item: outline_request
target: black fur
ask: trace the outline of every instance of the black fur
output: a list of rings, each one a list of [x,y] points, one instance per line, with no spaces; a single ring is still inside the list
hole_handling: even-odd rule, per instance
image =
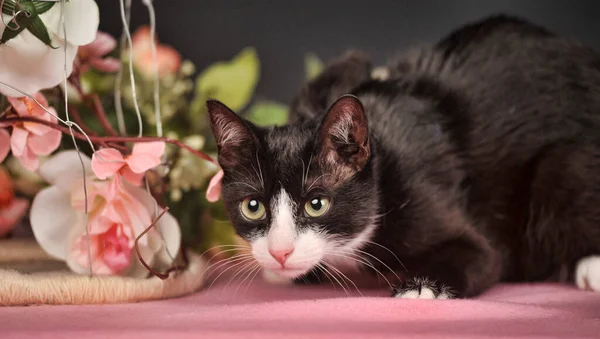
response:
[[[346,239],[361,231],[370,220],[377,220],[378,227],[372,241],[379,245],[365,244],[363,249],[408,278],[428,278],[452,289],[458,297],[475,296],[499,281],[527,281],[556,280],[565,266],[568,279],[572,279],[575,262],[586,255],[600,254],[600,77],[600,55],[582,44],[556,35],[524,20],[497,15],[460,28],[430,47],[408,53],[387,67],[391,77],[385,81],[371,80],[372,65],[366,55],[356,52],[348,53],[330,64],[319,77],[304,86],[292,105],[292,124],[284,127],[263,129],[248,124],[256,138],[256,152],[237,157],[236,165],[225,168],[224,197],[237,230],[243,235],[265,226],[248,224],[236,216],[235,205],[250,189],[233,183],[257,180],[249,169],[257,165],[254,153],[263,166],[267,196],[280,185],[295,188],[294,197],[301,198],[303,165],[322,150],[319,128],[331,105],[343,94],[350,93],[359,98],[367,114],[370,149],[368,161],[343,182],[323,183],[321,188],[331,194],[336,203],[327,219],[319,227]],[[333,171],[318,160],[308,182]],[[380,269],[385,267],[373,259],[370,263]],[[406,269],[394,257],[399,257]]]

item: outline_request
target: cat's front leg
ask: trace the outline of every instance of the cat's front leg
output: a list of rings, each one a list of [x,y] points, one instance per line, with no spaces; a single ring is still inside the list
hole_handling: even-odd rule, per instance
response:
[[[392,296],[400,298],[425,299],[450,299],[476,296],[499,281],[501,268],[499,255],[491,247],[483,237],[473,233],[468,233],[455,239],[446,241],[432,248],[425,253],[416,257],[409,269],[411,277],[392,289]]]

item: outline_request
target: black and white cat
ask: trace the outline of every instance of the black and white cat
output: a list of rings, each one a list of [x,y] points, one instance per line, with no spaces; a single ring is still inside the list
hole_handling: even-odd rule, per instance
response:
[[[395,296],[409,298],[443,298],[476,296],[498,281],[571,280],[580,287],[600,291],[600,55],[588,47],[515,17],[493,16],[458,29],[433,46],[410,52],[385,68],[373,68],[367,57],[354,51],[329,64],[320,76],[308,83],[293,102],[291,124],[281,127],[260,128],[238,116],[220,102],[210,100],[207,104],[224,174],[222,195],[236,232],[251,243],[254,258],[266,269],[289,279],[309,278],[326,270],[336,270],[349,263],[382,271],[392,269],[405,278],[393,291]]]

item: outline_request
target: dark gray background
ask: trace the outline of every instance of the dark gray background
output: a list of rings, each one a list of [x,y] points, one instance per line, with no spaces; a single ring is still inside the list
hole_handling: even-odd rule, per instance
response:
[[[338,55],[348,48],[360,48],[369,53],[376,62],[382,62],[408,46],[434,41],[454,28],[470,20],[475,20],[487,15],[500,12],[519,15],[543,25],[555,31],[581,40],[600,50],[600,2],[589,0],[506,0],[502,1],[480,0],[457,0],[453,1],[433,0],[408,1],[392,0],[362,1],[316,0],[155,0],[159,38],[179,50],[185,58],[192,60],[200,70],[215,61],[229,59],[245,46],[256,46],[262,64],[261,79],[258,88],[258,96],[288,102],[304,80],[303,59],[306,52],[313,52],[323,59],[327,60]],[[116,35],[120,34],[121,26],[118,0],[99,0],[101,15],[101,29]],[[140,0],[133,0],[132,27],[149,22],[147,11]]]

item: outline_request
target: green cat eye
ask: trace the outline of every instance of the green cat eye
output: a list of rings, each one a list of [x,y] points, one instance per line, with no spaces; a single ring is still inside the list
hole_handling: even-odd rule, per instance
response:
[[[242,201],[240,206],[243,216],[252,221],[260,220],[265,218],[266,212],[264,205],[261,202],[254,198],[247,198]]]
[[[311,217],[319,217],[325,214],[328,210],[330,206],[330,199],[325,197],[316,197],[306,202],[305,206],[305,210],[307,214]]]

